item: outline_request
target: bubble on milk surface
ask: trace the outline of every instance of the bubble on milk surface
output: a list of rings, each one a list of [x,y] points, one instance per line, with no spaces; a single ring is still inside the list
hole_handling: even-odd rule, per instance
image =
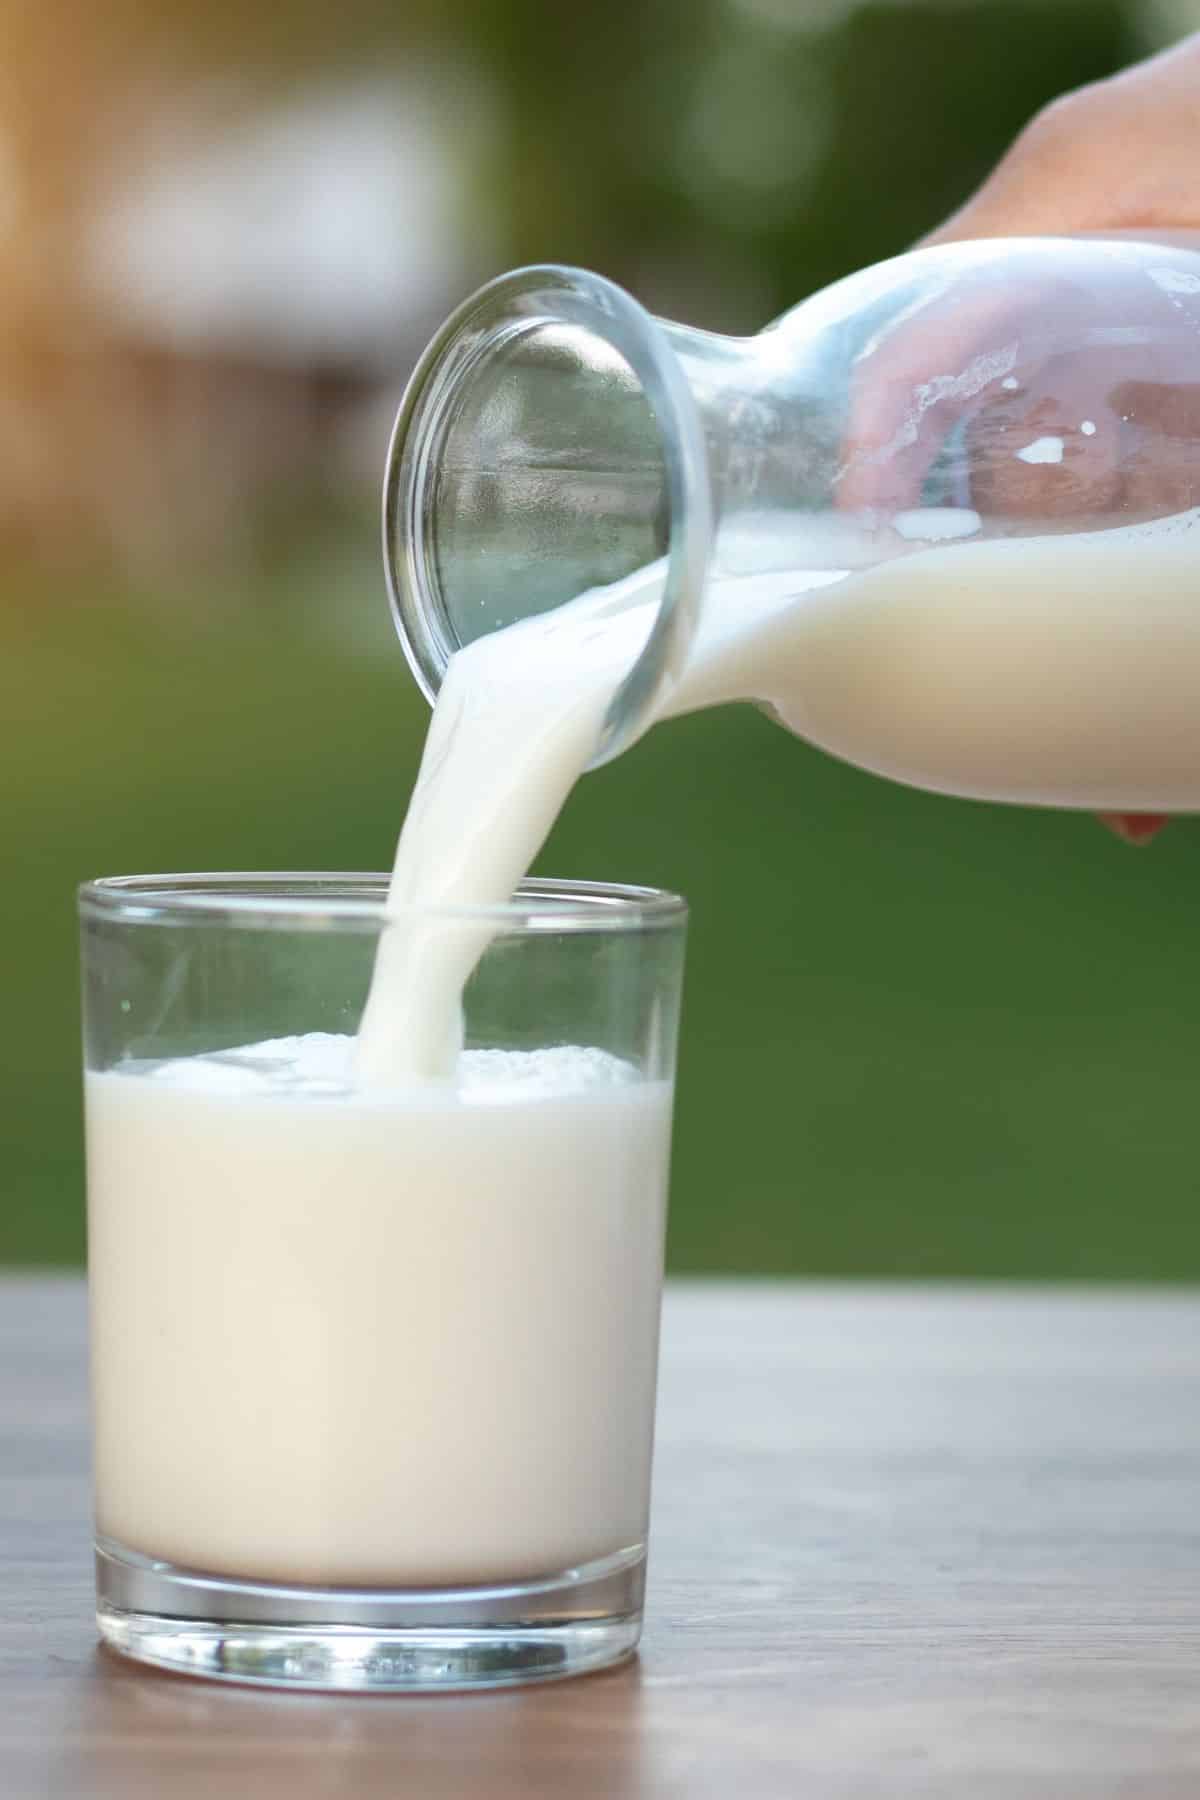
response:
[[[353,1075],[354,1038],[320,1032],[270,1040],[129,1069],[167,1087],[199,1093],[320,1099],[358,1095]],[[640,1077],[635,1065],[593,1046],[559,1045],[527,1050],[488,1048],[462,1051],[451,1083],[407,1083],[396,1095],[449,1098],[482,1105],[576,1096],[635,1083]],[[386,1105],[388,1089],[372,1097]]]

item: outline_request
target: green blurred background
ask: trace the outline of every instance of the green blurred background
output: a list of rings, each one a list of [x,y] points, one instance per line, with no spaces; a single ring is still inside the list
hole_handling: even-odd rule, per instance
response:
[[[720,330],[750,331],[825,281],[902,248],[967,194],[1038,105],[1200,25],[1200,4],[1094,0],[464,0],[291,0],[249,11],[231,0],[116,0],[89,13],[56,0],[0,0],[0,771],[3,829],[0,1262],[76,1261],[83,1249],[73,886],[92,873],[216,867],[387,867],[427,719],[386,617],[375,498],[391,416],[413,356],[448,307],[481,278],[523,260],[570,260],[603,269],[663,313]],[[1200,1060],[1199,833],[1185,822],[1138,855],[1084,818],[950,802],[891,787],[826,759],[740,707],[671,724],[580,787],[541,861],[542,872],[666,883],[694,902],[670,1248],[676,1269],[830,1273],[1195,1279],[1200,1273],[1193,1097]]]

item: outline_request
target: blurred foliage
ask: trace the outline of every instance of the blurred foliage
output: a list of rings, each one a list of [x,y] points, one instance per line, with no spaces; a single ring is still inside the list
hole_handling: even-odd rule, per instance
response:
[[[819,756],[744,708],[669,725],[578,790],[539,866],[548,873],[663,882],[694,903],[671,1240],[676,1268],[830,1272],[1196,1278],[1200,1267],[1189,1106],[1198,1027],[1189,999],[1200,838],[1181,825],[1145,855],[1130,854],[1087,819],[966,805],[893,788]],[[748,331],[821,282],[902,248],[960,201],[1042,101],[1128,61],[1143,47],[1140,9],[1111,0],[946,0],[942,4],[777,0],[538,0],[346,0],[336,9],[301,0],[277,8],[119,0],[91,14],[55,0],[0,0],[7,31],[0,127],[28,178],[18,244],[47,330],[46,271],[70,275],[63,215],[88,205],[88,147],[135,84],[215,72],[229,78],[231,102],[371,61],[440,58],[488,81],[497,99],[492,155],[476,175],[479,215],[495,221],[502,260],[575,259],[622,278],[661,310],[719,328]],[[8,1003],[0,1102],[5,1184],[0,1260],[75,1259],[82,1249],[73,885],[91,873],[173,868],[387,866],[427,718],[387,627],[371,502],[321,498],[293,485],[225,544],[184,556],[148,588],[118,563],[73,560],[66,530],[50,556],[5,562],[0,610],[0,765],[10,876],[0,895]]]
[[[490,65],[503,70],[510,123],[509,152],[493,179],[512,207],[513,261],[572,260],[633,281],[642,269],[660,278],[677,263],[680,316],[719,328],[753,330],[804,294],[861,265],[902,250],[964,199],[1035,110],[1058,93],[1134,60],[1140,44],[1127,7],[1118,0],[997,0],[988,4],[872,4],[846,9],[839,28],[821,27],[828,9],[784,1],[761,13],[704,0],[661,0],[655,5],[590,0],[563,10],[519,0],[495,10]],[[704,317],[707,284],[719,294],[732,274],[733,316]],[[738,307],[740,269],[754,272],[745,288],[755,310]],[[688,311],[686,282],[699,273]]]
[[[1200,837],[1178,825],[1149,853],[1131,853],[1086,818],[968,805],[885,785],[809,750],[746,708],[678,720],[581,785],[538,866],[546,873],[658,882],[686,891],[693,906],[670,1240],[676,1269],[1194,1279],[1200,1268],[1190,1093],[1200,1052],[1200,1012],[1191,1002]],[[203,632],[170,616],[129,624],[96,593],[4,617],[0,680],[3,765],[19,775],[8,821],[12,876],[0,894],[8,967],[3,1100],[5,1188],[0,1245],[8,1261],[78,1257],[82,1248],[73,883],[90,873],[158,868],[385,866],[426,720],[399,659],[343,661],[288,628],[304,566],[282,562],[265,605]]]
[[[59,298],[52,270],[70,285],[71,238],[60,222],[92,204],[95,152],[130,126],[153,93],[216,77],[217,102],[233,114],[284,88],[371,65],[459,67],[463,80],[446,88],[448,109],[478,104],[480,74],[498,102],[495,141],[477,180],[480,217],[503,221],[504,261],[578,261],[644,288],[646,277],[696,323],[750,330],[815,286],[905,246],[967,194],[1035,109],[1062,90],[1110,72],[1143,52],[1150,15],[1133,0],[579,0],[555,7],[535,0],[345,0],[335,9],[313,0],[250,9],[226,0],[116,0],[89,13],[63,0],[0,0],[7,52],[0,64],[0,122],[30,186],[21,234],[42,258],[41,306]]]

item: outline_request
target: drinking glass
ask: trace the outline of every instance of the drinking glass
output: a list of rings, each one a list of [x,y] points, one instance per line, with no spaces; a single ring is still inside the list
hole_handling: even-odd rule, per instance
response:
[[[671,1109],[686,913],[678,897],[641,888],[527,880],[506,905],[385,912],[386,877],[366,874],[213,874],[100,879],[81,889],[98,1619],[106,1643],[146,1663],[239,1681],[362,1691],[486,1687],[581,1674],[629,1657],[641,1631]],[[419,927],[424,944],[456,931],[491,940],[464,992],[465,1047],[455,1079],[390,1088],[356,1086],[351,1051],[381,936]]]

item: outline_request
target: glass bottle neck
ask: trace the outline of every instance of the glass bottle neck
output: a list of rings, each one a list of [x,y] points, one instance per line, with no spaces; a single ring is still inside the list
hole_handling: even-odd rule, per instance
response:
[[[423,356],[405,394],[391,443],[384,497],[384,551],[394,615],[413,671],[428,697],[434,697],[451,654],[468,642],[665,558],[667,579],[650,631],[610,707],[594,762],[609,761],[647,728],[686,660],[710,558],[712,535],[712,484],[699,406],[668,332],[616,285],[582,271],[547,266],[516,272],[483,289],[448,321]]]

